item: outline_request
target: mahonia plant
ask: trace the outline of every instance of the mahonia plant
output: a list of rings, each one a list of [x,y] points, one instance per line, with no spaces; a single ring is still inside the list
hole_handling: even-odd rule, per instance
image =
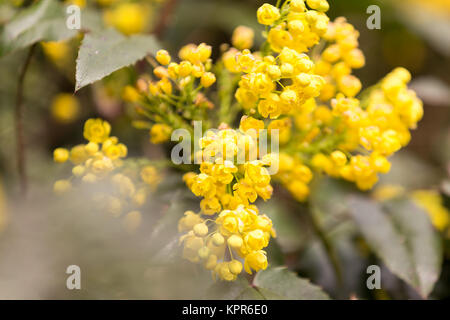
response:
[[[101,119],[90,119],[85,122],[83,134],[88,143],[77,145],[70,149],[60,148],[55,149],[53,155],[55,162],[60,163],[70,161],[73,165],[71,178],[58,180],[54,184],[54,192],[58,194],[66,193],[75,185],[81,183],[91,185],[102,182],[111,186],[113,190],[97,191],[93,194],[92,199],[102,209],[117,217],[125,213],[123,222],[128,231],[133,231],[140,225],[141,217],[140,209],[145,203],[149,194],[157,187],[162,178],[155,166],[148,164],[142,165],[138,164],[139,172],[139,177],[135,176],[136,166],[132,163],[127,163],[123,160],[127,155],[127,147],[118,141],[118,137],[110,136],[111,127],[109,123]]]
[[[264,249],[275,234],[271,219],[259,211],[255,203],[258,197],[268,201],[272,195],[271,180],[281,183],[298,201],[306,201],[310,192],[310,183],[315,175],[325,174],[353,182],[362,190],[368,190],[377,182],[379,173],[387,173],[390,169],[389,157],[410,141],[410,130],[415,128],[423,113],[422,103],[407,86],[411,78],[410,72],[398,67],[378,83],[361,93],[362,83],[351,71],[364,66],[365,58],[358,46],[359,32],[342,17],[331,22],[325,12],[330,8],[326,0],[287,0],[277,2],[276,6],[264,4],[257,11],[257,21],[265,27],[265,41],[258,51],[252,51],[254,30],[240,25],[232,34],[232,46],[221,45],[221,57],[214,63],[211,58],[211,47],[206,44],[190,44],[182,48],[176,60],[165,50],[158,51],[154,59],[149,56],[148,61],[153,67],[153,75],[143,75],[134,86],[126,86],[122,97],[135,105],[135,111],[146,119],[133,122],[135,127],[149,129],[151,143],[164,143],[169,141],[174,130],[185,129],[192,134],[195,130],[193,121],[202,121],[202,138],[191,140],[191,144],[201,149],[190,156],[198,166],[196,171],[186,173],[183,178],[192,193],[201,198],[199,212],[187,211],[179,222],[184,257],[192,262],[200,263],[216,277],[229,281],[235,280],[243,269],[248,273],[266,268],[268,264]],[[264,129],[268,131],[268,139],[279,141],[279,150],[261,151],[259,132]],[[269,172],[268,167],[275,163],[279,171]],[[253,152],[258,158],[250,157]]]

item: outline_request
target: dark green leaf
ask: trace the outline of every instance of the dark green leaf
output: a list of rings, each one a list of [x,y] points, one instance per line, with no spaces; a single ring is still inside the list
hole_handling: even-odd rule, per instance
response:
[[[320,300],[329,299],[328,295],[319,287],[310,283],[308,280],[300,278],[294,273],[283,267],[278,267],[274,268],[269,268],[263,271],[258,272],[254,279],[253,283],[262,295],[267,299],[314,300]]]
[[[349,202],[351,215],[370,246],[392,272],[416,289],[423,297],[427,297],[433,288],[440,273],[442,258],[442,249],[437,235],[429,220],[428,215],[410,201],[405,199],[400,199],[385,203],[384,209],[381,205],[360,196],[353,196]]]
[[[84,38],[78,54],[76,76],[76,90],[101,79],[115,71],[129,65],[134,64],[137,60],[141,59],[150,53],[154,54],[160,48],[155,38],[151,35],[136,35],[127,37],[112,29],[97,33],[87,34]]]
[[[218,281],[211,286],[207,291],[206,298],[210,299],[227,300],[260,300],[265,298],[256,290],[249,285],[247,280],[242,277],[238,277],[236,281],[232,282]]]

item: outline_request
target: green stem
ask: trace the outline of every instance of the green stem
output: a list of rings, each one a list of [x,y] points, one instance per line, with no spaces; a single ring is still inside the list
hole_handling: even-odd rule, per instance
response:
[[[36,44],[34,44],[29,48],[28,54],[20,72],[18,80],[17,90],[16,97],[15,116],[16,138],[17,167],[19,176],[21,193],[25,195],[27,191],[28,185],[26,170],[26,154],[25,139],[23,121],[24,108],[23,99],[24,83],[25,77],[33,55],[35,50]]]
[[[330,240],[322,229],[316,215],[318,208],[313,208],[310,204],[308,210],[311,222],[315,232],[324,247],[333,268],[335,272],[336,278],[339,286],[342,287],[343,283],[343,279],[342,268],[335,249]]]

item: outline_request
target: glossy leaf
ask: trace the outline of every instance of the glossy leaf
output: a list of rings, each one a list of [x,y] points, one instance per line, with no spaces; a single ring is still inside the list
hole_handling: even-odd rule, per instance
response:
[[[442,249],[437,235],[426,213],[408,200],[400,199],[388,202],[384,206],[359,196],[355,196],[350,199],[349,210],[360,230],[366,239],[368,244],[392,272],[416,289],[423,297],[427,297],[433,288],[440,272],[442,257]]]
[[[79,51],[76,70],[76,90],[101,79],[115,71],[124,67],[131,65],[148,54],[155,54],[159,47],[155,38],[151,35],[136,35],[127,37],[114,30],[110,29],[99,33],[86,34]]]

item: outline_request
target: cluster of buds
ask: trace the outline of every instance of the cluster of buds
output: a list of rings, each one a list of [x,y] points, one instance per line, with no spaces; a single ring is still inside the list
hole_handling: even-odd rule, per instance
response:
[[[71,178],[59,180],[54,183],[54,191],[58,194],[66,193],[78,182],[90,185],[101,183],[110,187],[106,191],[98,190],[93,194],[92,199],[97,205],[99,209],[106,211],[116,217],[124,215],[124,223],[127,229],[132,230],[136,229],[141,220],[141,213],[139,209],[145,204],[148,195],[159,184],[161,177],[156,168],[150,165],[145,165],[140,168],[140,177],[135,177],[132,171],[128,169],[123,160],[127,154],[127,147],[118,141],[117,137],[110,136],[111,127],[109,123],[101,119],[88,119],[84,126],[84,136],[88,143],[75,146],[69,150],[64,148],[58,148],[54,150],[54,161],[58,163],[69,161],[73,164]]]

